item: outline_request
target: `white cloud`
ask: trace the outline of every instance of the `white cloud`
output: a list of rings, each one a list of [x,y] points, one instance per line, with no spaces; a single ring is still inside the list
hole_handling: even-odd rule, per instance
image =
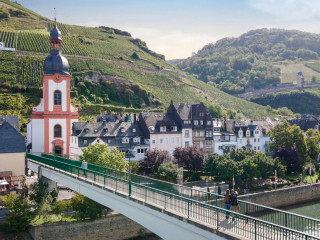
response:
[[[320,0],[247,0],[248,5],[261,11],[277,17],[278,19],[283,20],[301,20],[320,19]]]

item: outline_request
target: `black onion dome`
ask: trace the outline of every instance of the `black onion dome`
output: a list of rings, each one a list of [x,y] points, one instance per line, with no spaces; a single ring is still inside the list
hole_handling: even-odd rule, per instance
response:
[[[45,60],[44,65],[44,74],[47,75],[52,75],[56,73],[58,73],[62,75],[70,75],[68,72],[69,68],[69,64],[67,60],[64,56],[60,55],[54,55],[50,54]]]
[[[50,38],[53,39],[60,39],[61,41],[61,33],[56,24],[55,24],[54,28],[51,30],[50,34]]]

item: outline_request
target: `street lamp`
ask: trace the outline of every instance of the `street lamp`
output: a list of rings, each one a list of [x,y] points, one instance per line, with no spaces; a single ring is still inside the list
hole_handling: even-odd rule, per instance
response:
[[[131,195],[131,160],[130,159],[131,155],[131,151],[129,149],[129,198]]]

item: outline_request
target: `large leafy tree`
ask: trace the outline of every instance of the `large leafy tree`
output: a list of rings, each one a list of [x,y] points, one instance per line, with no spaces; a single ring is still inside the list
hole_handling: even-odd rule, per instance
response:
[[[25,231],[34,217],[34,212],[32,212],[31,208],[32,206],[24,199],[22,195],[9,194],[5,199],[4,204],[9,210],[10,212],[8,215],[7,214],[3,223],[3,229],[6,231],[11,231],[16,232]]]
[[[139,164],[143,171],[147,172],[145,173],[157,172],[158,169],[160,165],[164,162],[173,160],[168,151],[156,149],[152,150],[148,150],[145,154],[145,155],[144,159],[139,162]]]
[[[159,167],[155,175],[161,179],[175,183],[177,182],[178,170],[178,165],[173,163],[172,161],[164,161]]]
[[[195,146],[190,146],[192,147],[184,147],[186,148],[179,147],[175,149],[173,155],[174,157],[177,161],[178,165],[182,167],[190,172],[194,174],[196,172],[201,171],[204,167],[205,159],[205,155],[202,149],[199,148]]]
[[[121,152],[120,152],[116,149],[111,150],[107,144],[102,144],[96,143],[94,144],[90,144],[88,148],[83,148],[83,153],[80,157],[80,161],[84,160],[88,162],[89,163],[95,164],[118,170],[123,171],[128,167],[128,163],[125,159],[125,153]]]
[[[100,216],[101,218],[103,206],[100,204],[78,193],[71,199],[71,206],[73,210],[77,211],[78,215],[79,218],[83,220],[87,218],[88,218],[92,220],[99,218]]]
[[[316,160],[320,152],[320,146],[319,148],[320,138],[320,134],[318,130],[308,129],[306,133],[306,137],[307,153],[309,157],[313,160]]]
[[[275,157],[277,157],[284,160],[287,166],[287,172],[289,173],[300,172],[302,168],[302,159],[297,148],[295,146],[289,147],[281,146],[283,147],[278,147],[275,152]]]
[[[307,147],[305,139],[303,132],[299,127],[295,125],[291,126],[287,121],[284,121],[284,123],[276,125],[273,130],[268,132],[269,135],[271,140],[270,147],[271,150],[274,151],[279,147],[284,147],[289,149],[294,146],[296,146],[296,148],[299,154],[303,160],[305,160],[307,156]]]

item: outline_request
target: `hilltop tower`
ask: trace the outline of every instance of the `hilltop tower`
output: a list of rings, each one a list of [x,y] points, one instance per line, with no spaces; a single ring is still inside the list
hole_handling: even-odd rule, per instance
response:
[[[304,77],[302,72],[300,70],[297,74],[297,86],[298,88],[303,90],[304,86]]]
[[[45,60],[44,64],[43,85],[43,98],[40,99],[40,104],[34,107],[33,107],[30,121],[27,126],[27,139],[28,149],[33,153],[44,153],[69,154],[69,145],[72,123],[78,121],[78,109],[71,105],[70,90],[70,84],[71,76],[68,71],[69,69],[69,64],[66,58],[62,56],[61,45],[62,41],[60,32],[55,21],[55,25],[50,34],[50,53]]]

